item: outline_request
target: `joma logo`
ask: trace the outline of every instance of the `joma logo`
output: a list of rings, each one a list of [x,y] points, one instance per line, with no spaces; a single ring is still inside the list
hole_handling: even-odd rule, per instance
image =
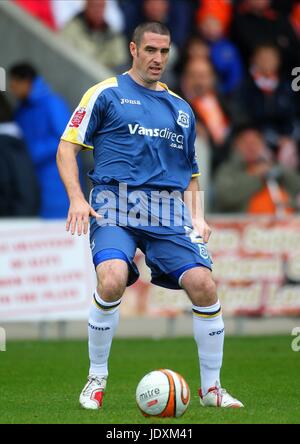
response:
[[[125,104],[137,105],[141,105],[141,104],[140,100],[135,100],[122,98],[121,97],[120,102],[122,105]]]
[[[88,322],[88,326],[92,329],[98,331],[105,331],[110,330],[110,327],[98,327],[93,325],[89,323]]]

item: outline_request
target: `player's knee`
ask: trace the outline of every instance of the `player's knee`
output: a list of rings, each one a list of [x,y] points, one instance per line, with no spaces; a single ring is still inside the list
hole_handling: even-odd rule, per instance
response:
[[[99,294],[100,294],[102,299],[106,300],[108,302],[112,302],[121,298],[124,292],[126,287],[126,282],[125,284],[121,278],[120,280],[117,276],[111,275],[113,276],[106,276],[101,279],[98,283],[97,289],[98,293]]]
[[[126,262],[119,260],[113,260],[109,261],[105,261],[98,265],[96,269],[97,273],[98,283],[97,289],[98,293],[105,301],[109,302],[113,302],[121,298],[125,290],[127,282],[128,276],[128,268]]]

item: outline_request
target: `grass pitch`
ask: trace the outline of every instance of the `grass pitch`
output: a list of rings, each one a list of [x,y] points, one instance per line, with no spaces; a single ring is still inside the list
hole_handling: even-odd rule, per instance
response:
[[[222,374],[222,385],[245,404],[245,409],[207,409],[200,407],[197,393],[198,385],[198,361],[194,339],[182,338],[157,340],[143,339],[118,339],[113,342],[110,364],[110,375],[102,411],[86,411],[80,408],[78,401],[79,394],[86,380],[88,366],[86,341],[14,342],[8,343],[6,352],[0,352],[0,423],[73,423],[140,424],[253,423],[300,423],[299,383],[300,353],[291,351],[291,337],[273,336],[275,337],[260,337],[226,338],[224,360]],[[189,384],[191,391],[191,400],[189,408],[183,417],[175,419],[147,419],[142,416],[135,404],[135,389],[140,379],[148,372],[158,368],[170,368],[182,374]]]

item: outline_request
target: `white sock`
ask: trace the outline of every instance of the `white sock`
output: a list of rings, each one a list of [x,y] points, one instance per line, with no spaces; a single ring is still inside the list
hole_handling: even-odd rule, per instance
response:
[[[208,392],[209,388],[215,386],[217,382],[220,386],[220,370],[222,365],[224,336],[224,326],[220,302],[218,301],[214,305],[207,307],[203,307],[193,306],[193,321],[194,337],[197,344],[200,364],[200,372],[202,393],[205,394]]]
[[[119,321],[119,305],[122,299],[111,303],[106,302],[95,292],[93,299],[93,303],[90,309],[88,327],[88,332],[89,342],[88,340],[90,364],[89,375],[95,375],[101,377],[107,377],[108,373],[108,361],[112,340]]]

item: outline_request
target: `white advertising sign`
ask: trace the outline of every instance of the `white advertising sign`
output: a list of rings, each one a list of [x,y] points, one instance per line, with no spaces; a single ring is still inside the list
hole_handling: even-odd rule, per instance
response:
[[[13,221],[1,222],[0,229],[0,321],[52,320],[86,318],[93,291],[95,287],[93,266],[87,237],[72,236],[65,231],[65,222],[19,221]]]

